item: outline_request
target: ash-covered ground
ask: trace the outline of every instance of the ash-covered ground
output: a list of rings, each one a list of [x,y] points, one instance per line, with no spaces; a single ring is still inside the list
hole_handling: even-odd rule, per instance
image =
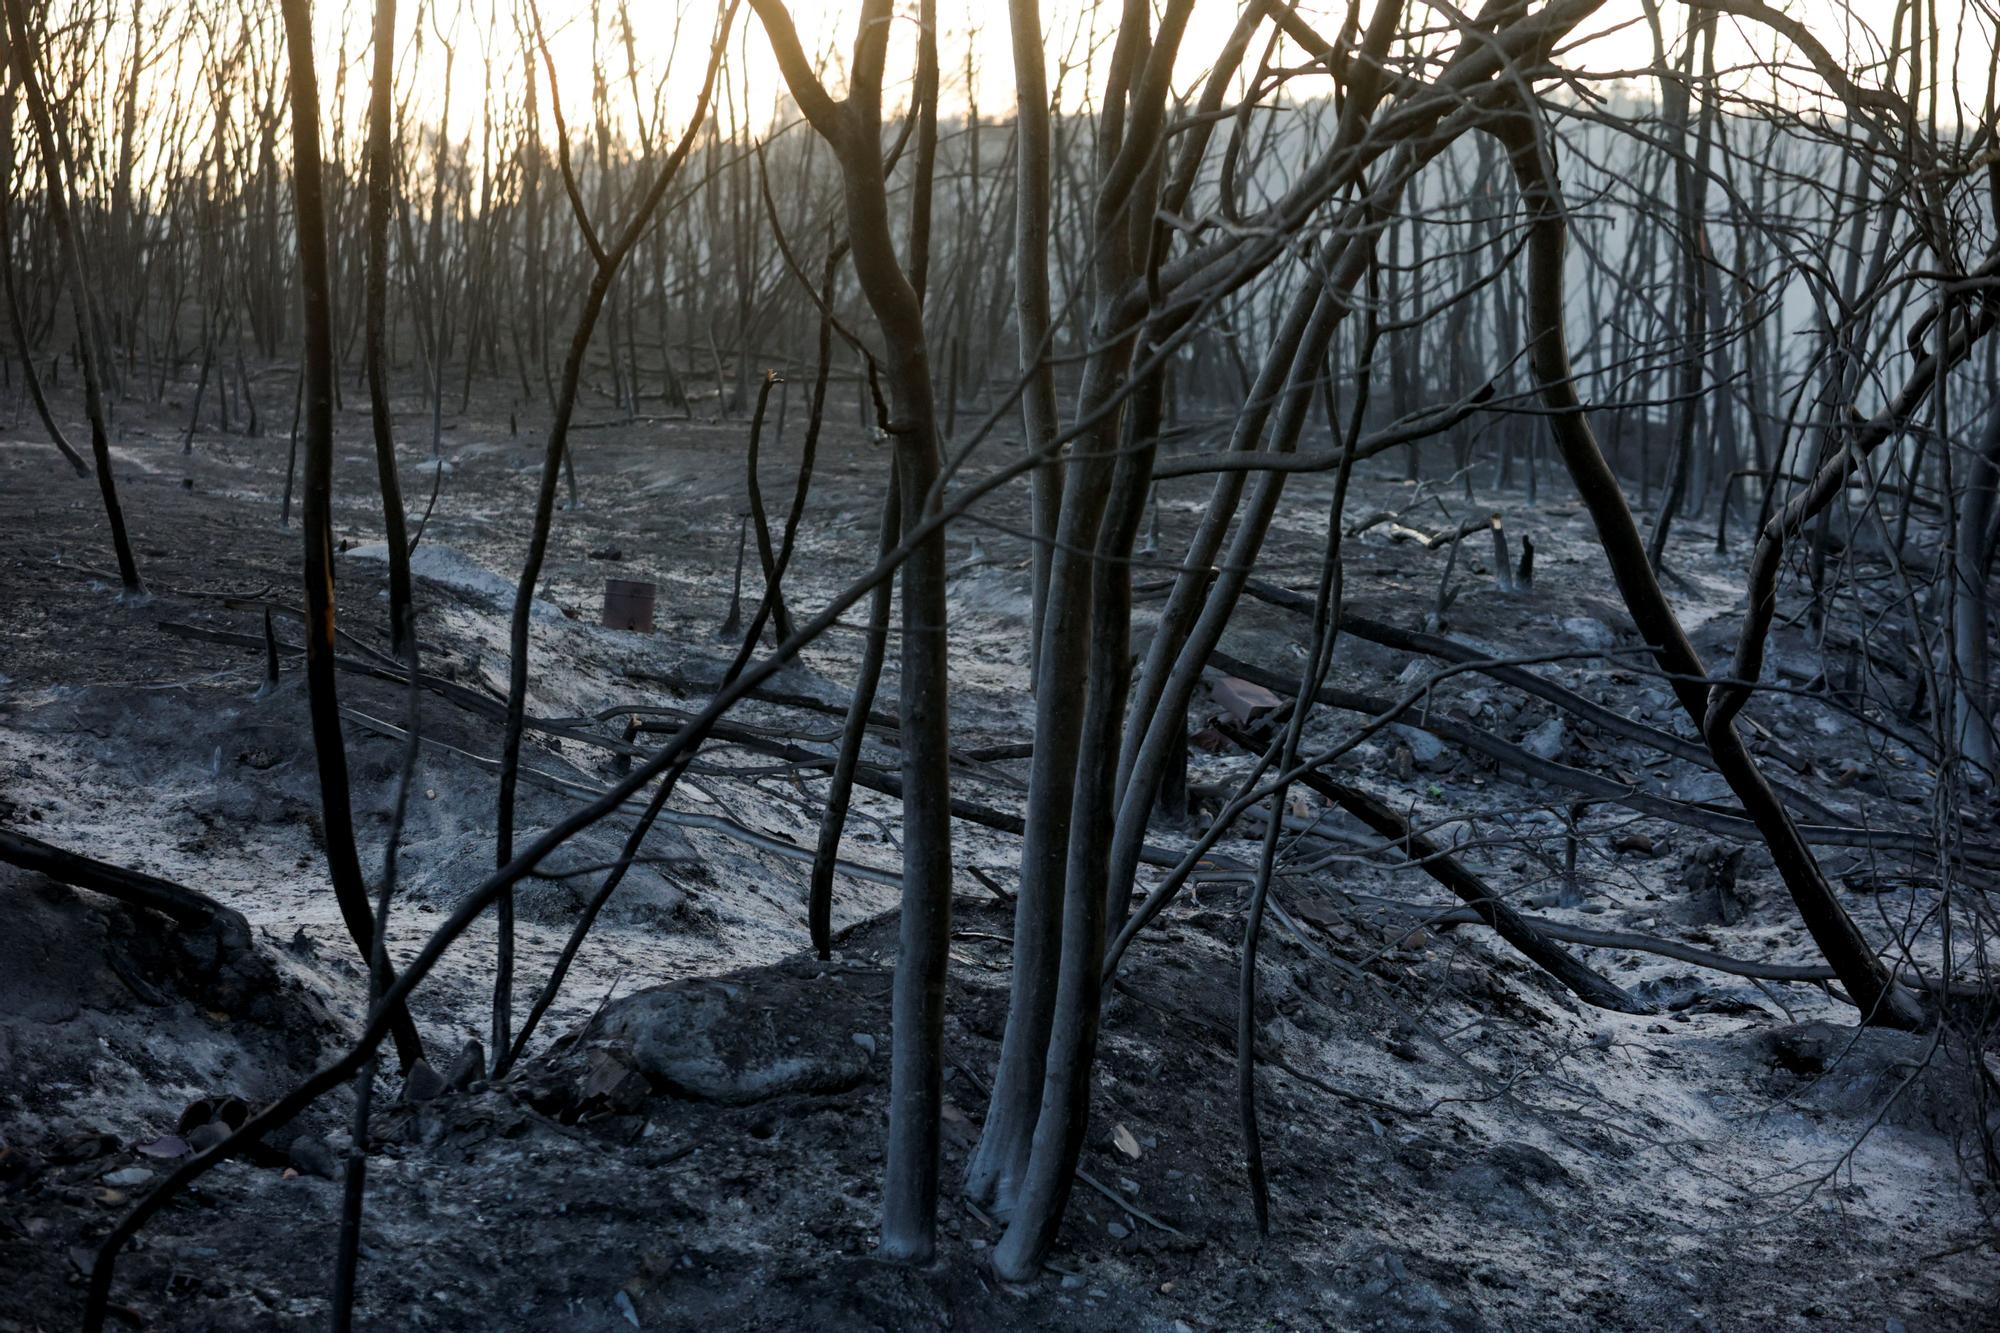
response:
[[[358,1312],[367,1328],[1759,1328],[1990,1329],[2000,1290],[1983,1142],[1997,1057],[1954,1038],[1865,1031],[1827,986],[1741,978],[1648,950],[1577,947],[1577,955],[1657,1010],[1630,1016],[1585,1007],[1483,929],[1434,919],[1457,901],[1310,792],[1298,795],[1259,972],[1259,1094],[1274,1225],[1258,1236],[1244,1177],[1232,1062],[1243,884],[1260,826],[1247,819],[1129,956],[1107,1010],[1091,1141],[1052,1273],[1035,1289],[1002,1288],[980,1260],[998,1230],[957,1195],[1004,1021],[1015,841],[961,821],[941,1259],[915,1272],[871,1260],[885,1129],[897,803],[859,792],[836,891],[837,958],[810,958],[803,900],[824,777],[724,743],[706,749],[583,950],[526,1063],[498,1084],[464,1071],[442,1089],[380,1077]],[[284,646],[298,643],[299,534],[279,524],[286,441],[196,435],[132,409],[115,456],[150,601],[120,602],[97,496],[19,421],[0,441],[0,826],[204,892],[245,915],[279,980],[255,1013],[216,1008],[158,920],[0,866],[0,1330],[74,1327],[94,1243],[228,1098],[264,1104],[344,1046],[367,982],[329,893],[302,679],[293,655],[264,687],[264,610]],[[642,421],[575,436],[582,507],[561,511],[534,626],[530,715],[573,733],[531,732],[519,823],[532,834],[604,787],[617,773],[628,710],[697,707],[720,672],[745,499],[743,422]],[[1820,961],[1759,848],[1549,785],[1430,736],[1416,713],[1344,756],[1333,773],[1382,797],[1536,919],[1779,965]],[[390,937],[402,961],[490,868],[508,617],[541,449],[536,433],[471,415],[444,433],[441,471],[406,444],[404,490],[416,510],[439,488],[416,560],[423,668],[487,702],[427,690]],[[1450,557],[1375,526],[1347,541],[1349,610],[1416,630],[1445,605],[1441,629],[1498,656],[1573,653],[1535,670],[1638,721],[1692,738],[1615,601],[1587,520],[1555,477],[1524,493],[1396,482],[1389,468],[1358,479],[1349,518],[1382,509],[1427,532],[1494,509],[1538,550],[1535,587],[1502,592],[1483,536]],[[114,1299],[132,1327],[305,1329],[325,1324],[351,1093],[341,1093],[168,1208],[120,1263]],[[1787,625],[1750,724],[1766,766],[1840,825],[1918,833],[1991,813],[1940,805],[1918,728],[1892,708],[1844,711],[1823,696],[1845,672],[1895,702],[1895,624],[1856,642]],[[1010,489],[953,530],[953,737],[966,750],[1028,739],[1025,505]],[[1700,809],[1728,797],[1714,773],[1579,722],[1475,672],[1439,677],[1424,701],[1543,757]],[[871,563],[887,450],[849,430],[825,441],[786,598],[808,613]],[[1872,941],[1941,962],[1938,926],[1975,887],[1910,848],[1822,847],[1826,868]],[[336,474],[340,621],[358,665],[386,647],[384,573],[365,415],[342,413]],[[354,669],[340,676],[364,865],[379,867],[397,793],[408,692]],[[615,819],[568,845],[521,894],[521,1003],[537,990],[629,824]],[[852,623],[814,644],[740,719],[822,752],[836,735],[862,638]],[[463,938],[412,1001],[439,1071],[487,1032],[491,926]],[[1675,541],[1676,605],[1711,661],[1733,641],[1743,553],[1713,554],[1712,515]],[[1259,576],[1309,592],[1325,541],[1325,479],[1291,485]],[[1290,678],[1302,670],[1307,622],[1279,606],[1246,601],[1224,650]],[[1345,637],[1333,683],[1394,698],[1419,690],[1443,664]],[[595,624],[607,576],[658,584],[653,635]],[[697,1061],[799,1074],[747,1088],[665,1080],[646,1042]],[[1190,773],[1199,814],[1252,762],[1226,744],[1195,746]],[[992,759],[960,771],[969,799],[1017,810],[1026,763]],[[1200,514],[1205,482],[1162,486],[1158,548],[1169,561]],[[797,462],[798,422],[766,452],[766,501],[781,512]],[[1309,735],[1328,745],[1366,719],[1321,709]],[[1141,565],[1141,612],[1171,570]]]

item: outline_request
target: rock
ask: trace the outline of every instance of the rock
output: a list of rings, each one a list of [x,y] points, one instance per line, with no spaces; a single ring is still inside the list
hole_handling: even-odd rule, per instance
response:
[[[589,552],[589,559],[613,562],[624,560],[622,551],[616,545],[611,545]]]
[[[1563,721],[1560,717],[1552,717],[1531,730],[1522,740],[1522,747],[1530,754],[1545,761],[1557,761],[1566,748],[1566,733]]]
[[[301,1133],[292,1140],[288,1153],[288,1161],[302,1175],[312,1175],[331,1180],[340,1177],[338,1156],[322,1137],[308,1133]]]
[[[445,1080],[426,1060],[418,1060],[410,1068],[405,1076],[403,1095],[404,1100],[414,1102],[433,1100],[449,1090]]]
[[[1397,723],[1392,725],[1392,730],[1409,749],[1414,763],[1419,767],[1427,767],[1435,763],[1444,755],[1444,745],[1438,738],[1426,731]]]
[[[475,1039],[470,1039],[454,1059],[444,1075],[444,1080],[448,1088],[454,1091],[463,1091],[483,1076],[486,1066],[485,1052],[481,1043]]]
[[[249,1117],[248,1104],[234,1094],[217,1097],[205,1097],[198,1099],[183,1110],[177,1123],[177,1129],[184,1134],[207,1122],[218,1122],[226,1129],[233,1129],[241,1126]]]
[[[188,1145],[197,1152],[203,1152],[221,1142],[228,1137],[231,1131],[227,1125],[220,1121],[209,1121],[195,1127],[186,1134]]]
[[[607,1048],[600,1048],[590,1051],[587,1060],[590,1072],[580,1090],[578,1103],[574,1109],[579,1119],[589,1116],[630,1114],[640,1111],[650,1090],[649,1080],[631,1063],[628,1052]]]
[[[1935,1049],[1930,1035],[1874,1027],[1858,1029],[1824,1022],[1813,1022],[1770,1029],[1758,1037],[1773,1071],[1770,1090],[1806,1108],[1863,1124],[1878,1121],[1901,1128],[1939,1132],[1949,1137],[1978,1132],[1977,1107],[1981,1104],[1974,1071],[1965,1060]]]
[[[1519,1141],[1504,1141],[1494,1145],[1486,1154],[1487,1159],[1514,1180],[1546,1185],[1562,1184],[1570,1181],[1570,1171],[1544,1150]]]
[[[1565,618],[1559,623],[1563,632],[1582,646],[1595,652],[1602,652],[1614,646],[1616,639],[1612,629],[1602,621],[1595,618],[1578,616]]]
[[[1219,675],[1211,678],[1211,690],[1217,702],[1233,719],[1238,725],[1247,726],[1256,718],[1282,705],[1283,699],[1267,688],[1233,676]]]
[[[870,1057],[851,1029],[804,1019],[825,1006],[829,983],[782,975],[765,975],[755,989],[721,980],[697,979],[644,990],[614,1001],[588,1027],[585,1040],[621,1043],[629,1050],[632,1064],[658,1089],[691,1099],[741,1105],[791,1093],[830,1093],[848,1090],[867,1078]]]
[[[1694,919],[1701,924],[1736,925],[1748,916],[1752,903],[1751,896],[1739,888],[1739,876],[1745,853],[1743,848],[1714,843],[1691,851],[1682,857],[1679,867],[1679,879],[1689,895]]]
[[[1550,1206],[1527,1187],[1532,1185],[1541,1187],[1560,1186],[1568,1181],[1568,1172],[1548,1154],[1529,1145],[1515,1142],[1498,1143],[1450,1173],[1446,1187],[1483,1216],[1526,1224],[1548,1217]]]
[[[1191,733],[1188,742],[1195,748],[1210,753],[1236,753],[1236,747],[1230,740],[1214,727],[1203,727]]]
[[[146,1167],[132,1166],[109,1172],[101,1178],[106,1185],[129,1189],[147,1184],[154,1178],[154,1172]]]
[[[1433,1283],[1411,1273],[1402,1256],[1391,1250],[1377,1253],[1361,1267],[1367,1278],[1346,1295],[1352,1306],[1350,1317],[1342,1322],[1343,1326],[1363,1327],[1400,1333],[1444,1329],[1473,1329],[1487,1326],[1470,1306],[1454,1303]]]
[[[1131,1233],[1121,1222],[1113,1221],[1107,1224],[1106,1230],[1112,1238],[1121,1240],[1127,1238]]]
[[[1650,857],[1656,854],[1656,846],[1652,837],[1642,832],[1627,831],[1614,836],[1610,843],[1614,853],[1639,855]]]

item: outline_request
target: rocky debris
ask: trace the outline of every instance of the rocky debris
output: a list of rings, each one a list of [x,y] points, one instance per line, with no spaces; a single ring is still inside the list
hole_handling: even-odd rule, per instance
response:
[[[855,1087],[867,1077],[872,1057],[867,1047],[853,1039],[854,1026],[837,1023],[826,1011],[828,999],[842,998],[841,986],[831,978],[815,980],[772,969],[742,980],[697,979],[644,990],[614,1001],[585,1029],[586,1044],[611,1043],[629,1053],[629,1063],[658,1090],[689,1099],[739,1105],[795,1093],[838,1093]]]
[[[1369,1257],[1363,1266],[1364,1279],[1352,1293],[1355,1326],[1398,1333],[1440,1329],[1469,1330],[1487,1326],[1471,1306],[1451,1300],[1436,1284],[1410,1272],[1411,1263],[1424,1263],[1417,1255],[1384,1247]]]
[[[1560,628],[1569,637],[1585,648],[1595,652],[1602,652],[1614,646],[1616,639],[1612,629],[1601,620],[1591,617],[1576,616],[1565,618],[1560,622]]]
[[[1647,833],[1628,830],[1613,836],[1610,843],[1612,851],[1617,854],[1650,857],[1657,855],[1659,848],[1655,839]]]
[[[1753,902],[1752,896],[1738,884],[1745,853],[1743,848],[1711,843],[1688,852],[1681,857],[1677,877],[1689,896],[1689,906],[1699,924],[1735,925],[1747,917]]]
[[[339,1158],[324,1138],[310,1133],[301,1133],[292,1140],[288,1152],[289,1164],[302,1175],[312,1175],[331,1180],[340,1177]]]
[[[1284,701],[1270,689],[1236,677],[1220,674],[1209,677],[1209,686],[1217,706],[1240,726],[1248,726],[1256,719],[1281,706]]]
[[[443,1080],[450,1091],[465,1091],[483,1077],[486,1067],[485,1051],[481,1043],[474,1039],[468,1041],[446,1070]]]
[[[1546,1152],[1525,1143],[1503,1140],[1451,1172],[1445,1184],[1472,1209],[1486,1215],[1530,1224],[1549,1215],[1553,1208],[1540,1194],[1566,1186],[1570,1172]]]
[[[1773,1028],[1759,1036],[1772,1071],[1768,1090],[1810,1110],[1845,1118],[1872,1120],[1907,1129],[1955,1135],[1977,1130],[1980,1099],[1974,1071],[1962,1050],[1949,1046],[1935,1034],[1902,1032],[1883,1028],[1851,1028],[1822,1021]]]
[[[1444,756],[1444,744],[1430,732],[1396,722],[1390,727],[1393,732],[1409,750],[1412,763],[1418,767],[1428,767],[1436,763]]]
[[[1562,755],[1568,743],[1563,719],[1558,716],[1547,719],[1523,736],[1522,747],[1530,754],[1545,761],[1557,761]]]
[[[419,1102],[433,1100],[445,1093],[449,1086],[445,1078],[441,1075],[425,1060],[420,1059],[411,1065],[405,1075],[403,1099],[408,1102]]]

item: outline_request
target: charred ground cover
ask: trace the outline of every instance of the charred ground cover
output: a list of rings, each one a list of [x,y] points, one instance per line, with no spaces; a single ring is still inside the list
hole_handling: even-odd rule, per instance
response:
[[[387,1072],[364,1245],[366,1323],[455,1327],[475,1308],[504,1323],[618,1328],[629,1304],[646,1326],[1218,1326],[1721,1326],[1802,1319],[1976,1328],[1995,1293],[1975,1194],[1978,1094],[1928,1038],[1863,1032],[1821,986],[1758,982],[1631,950],[1584,955],[1658,1013],[1628,1017],[1585,1008],[1474,925],[1423,922],[1456,906],[1418,871],[1368,854],[1366,828],[1307,796],[1344,868],[1286,893],[1292,928],[1267,946],[1258,1027],[1267,1062],[1275,1231],[1259,1239],[1242,1186],[1232,1078],[1239,881],[1201,885],[1138,945],[1111,998],[1088,1174],[1047,1289],[1021,1295],[979,1275],[991,1219],[948,1204],[944,1262],[914,1275],[870,1259],[882,1151],[893,891],[842,877],[835,961],[817,962],[804,938],[804,864],[699,826],[661,830],[548,1024],[557,1044],[512,1076],[405,1103]],[[284,461],[270,445],[204,437],[192,457],[138,434],[122,453],[155,592],[144,606],[107,607],[111,579],[89,563],[98,516],[19,443],[9,448],[7,826],[194,887],[243,913],[281,978],[273,1013],[245,1017],[206,1006],[199,977],[158,958],[162,923],[13,868],[7,1036],[8,1092],[10,1317],[23,1327],[64,1327],[79,1311],[78,1272],[110,1215],[172,1163],[146,1153],[202,1098],[272,1099],[351,1033],[366,987],[325,889],[305,702],[284,618],[278,688],[265,689],[261,607],[296,578],[296,540],[275,521]],[[620,702],[684,708],[720,670],[742,494],[734,427],[671,423],[590,434],[583,496],[542,590],[556,647],[535,712],[579,717]],[[349,1129],[337,1102],[279,1136],[270,1156],[225,1168],[154,1225],[120,1300],[161,1326],[314,1327],[326,1317],[325,1239],[337,1226],[339,1188],[291,1149],[295,1133],[339,1150]],[[1616,810],[1584,821],[1577,894],[1565,895],[1562,831],[1545,816],[1496,852],[1461,852],[1537,917],[1784,965],[1812,957],[1756,848]],[[500,421],[463,420],[450,435],[446,491],[417,560],[428,672],[498,699],[506,581],[483,563],[518,544],[527,452]],[[665,1089],[589,1021],[619,995],[702,982],[727,985],[747,1026],[772,1018],[853,1082],[736,1105]],[[1453,634],[1497,647],[1521,635],[1575,654],[1552,678],[1588,694],[1628,698],[1615,652],[1633,642],[1573,506],[1498,499],[1539,550],[1534,592],[1498,592],[1488,556],[1468,557]],[[491,717],[431,693],[392,954],[400,959],[479,875],[493,782]],[[1011,884],[1012,839],[968,828],[955,914],[945,1162],[970,1151],[1005,1013],[1011,913],[982,883]],[[955,549],[956,731],[968,749],[1020,734],[1026,568]],[[1505,768],[1396,731],[1333,770],[1414,814],[1468,809],[1499,831],[1565,799]],[[1453,711],[1525,746],[1558,720],[1563,758],[1647,775],[1694,801],[1711,777],[1472,679],[1439,687]],[[1895,808],[1922,786],[1921,761],[1854,763],[1857,740],[1782,702],[1771,710],[1772,740],[1836,809]],[[858,566],[848,536],[876,493],[881,446],[844,431],[827,469],[796,594],[802,605]],[[360,826],[378,838],[396,789],[401,688],[358,672],[345,679]],[[386,597],[362,422],[346,420],[338,586],[351,607]],[[1431,603],[1444,557],[1366,534],[1354,547],[1356,612],[1390,618]],[[478,933],[414,1003],[442,1065],[485,1032],[486,974]],[[757,777],[687,808],[804,848],[816,813],[784,779]],[[617,771],[617,755],[562,742],[534,749],[530,826]],[[546,969],[580,906],[575,878],[523,888],[522,968]],[[662,586],[658,632],[641,637],[592,624],[607,566]],[[1253,661],[1296,660],[1297,618],[1266,603],[1248,612],[1223,647]],[[892,874],[894,802],[864,791],[847,856]],[[844,635],[782,682],[837,704],[860,643]],[[1858,851],[1835,863],[1861,909],[1910,887]],[[1335,681],[1379,692],[1421,660],[1374,648]],[[1279,528],[1268,575],[1277,585],[1311,570],[1315,544]],[[1726,565],[1688,543],[1687,569],[1718,587],[1711,638],[1730,628]],[[753,701],[747,716],[798,733],[824,733],[825,715]],[[1196,801],[1248,761],[1195,747]],[[1382,507],[1406,504],[1413,488],[1389,478],[1363,484]],[[568,853],[577,868],[617,856],[610,839]],[[1168,492],[1161,537],[1172,542],[1190,521]],[[1657,683],[1642,695],[1663,722],[1672,711]]]
[[[1992,15],[1933,3],[1783,12],[1753,0],[1622,11],[1597,0],[1423,8],[1010,3],[1006,20],[871,0],[828,15],[761,0],[661,17],[605,6],[119,6],[4,0],[0,151],[0,1156],[0,1328],[1987,1328],[2000,1304],[1991,587],[2000,530]]]

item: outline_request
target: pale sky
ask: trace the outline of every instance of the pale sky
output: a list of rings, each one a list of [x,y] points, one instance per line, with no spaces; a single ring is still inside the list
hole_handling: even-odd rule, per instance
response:
[[[944,96],[950,109],[963,107],[967,94],[966,55],[972,54],[974,92],[983,114],[1006,114],[1013,101],[1011,48],[1004,0],[938,0]],[[1780,10],[1804,20],[1828,50],[1871,86],[1878,82],[1897,0],[1774,0]],[[1044,0],[1042,9],[1052,83],[1064,63],[1075,67],[1064,84],[1067,104],[1086,93],[1085,65],[1095,44],[1099,62],[1107,52],[1121,6],[1116,0]],[[1566,57],[1566,63],[1591,71],[1645,70],[1651,62],[1652,40],[1640,0],[1609,0],[1579,32],[1588,39]],[[1985,96],[1995,9],[1982,14],[1976,5],[1991,0],[1938,0],[1944,69],[1961,68],[1967,111],[1976,114]],[[852,40],[858,0],[794,1],[791,11],[809,50],[826,53],[838,82]],[[1240,10],[1239,0],[1203,0],[1195,5],[1176,80],[1184,87],[1195,86],[1222,45]],[[566,95],[587,96],[589,0],[544,0],[544,15],[553,30],[562,23],[557,10],[567,8],[568,28],[557,40],[558,68],[565,71]],[[772,107],[781,82],[763,35],[746,5],[734,51],[741,80],[747,72],[751,112]],[[1773,48],[1770,30],[1724,15],[1718,42],[1722,70]],[[633,21],[640,51],[663,56],[671,43],[672,10],[634,5]],[[675,73],[694,83],[713,11],[689,11]],[[897,4],[900,31],[890,67],[893,83],[908,87],[917,9],[913,0]],[[1300,0],[1300,12],[1328,37],[1338,32],[1346,7],[1335,0]],[[1677,41],[1688,11],[1676,0],[1661,0],[1661,18],[1671,43]],[[1430,9],[1423,26],[1441,26],[1457,9],[1450,5],[1411,0],[1412,16]],[[1302,78],[1292,86],[1300,97],[1325,90]]]
[[[449,117],[454,135],[479,142],[482,65],[495,62],[495,98],[518,101],[522,48],[513,24],[524,0],[399,0],[399,88],[415,116],[433,123],[444,103],[444,49],[447,41],[459,51]],[[972,92],[986,117],[1005,118],[1013,111],[1013,75],[1005,0],[938,0],[945,112],[961,112]],[[664,130],[677,134],[691,107],[716,15],[713,0],[692,0],[682,9],[658,0],[629,0],[639,84],[649,107],[663,70],[667,78]],[[1074,108],[1097,87],[1120,6],[1116,0],[1042,0],[1051,82],[1060,77],[1063,103]],[[1800,19],[1864,86],[1877,86],[1897,0],[1771,0]],[[1977,119],[1990,96],[1988,70],[1999,0],[1935,0],[1943,53],[1938,66],[1960,71],[1957,113],[1948,87],[1940,103],[1940,120]],[[333,117],[335,69],[344,44],[347,59],[346,114],[352,144],[367,103],[372,0],[316,0],[324,115]],[[1607,0],[1562,59],[1573,68],[1603,74],[1624,71],[1645,79],[1653,47],[1641,0]],[[716,103],[723,122],[770,126],[783,87],[761,27],[745,3],[732,39],[730,94]],[[575,134],[587,128],[591,119],[592,0],[539,0],[560,77],[564,110]],[[824,53],[837,93],[860,0],[793,0],[792,11],[809,50]],[[1197,0],[1176,77],[1183,90],[1196,87],[1234,23],[1241,0]],[[596,0],[613,118],[629,134],[633,105],[616,0]],[[1718,65],[1725,71],[1776,51],[1790,58],[1791,46],[1762,26],[1723,16]],[[913,61],[917,0],[900,0],[887,99],[892,105],[907,95]],[[1324,34],[1337,34],[1346,10],[1341,0],[1300,0],[1300,12]],[[1409,0],[1413,22],[1441,29],[1456,11],[1449,0]],[[1659,0],[1670,44],[1677,44],[1688,11],[1678,0]],[[189,63],[161,60],[148,75],[157,81],[200,77]],[[1331,85],[1319,77],[1294,79],[1286,88],[1294,100],[1325,94]],[[122,31],[104,45],[100,69],[118,70],[125,48]],[[228,42],[241,18],[226,0],[212,31]],[[162,0],[142,0],[150,22],[199,10],[171,8]],[[1757,97],[1771,93],[1761,73],[1743,72],[1734,81]],[[1797,59],[1794,101],[1811,95],[1815,81]],[[55,0],[52,23],[90,0]],[[1279,48],[1276,63],[1299,63],[1297,48]],[[1266,25],[1252,49],[1250,65],[1262,54]],[[552,133],[544,99],[544,134]],[[413,39],[422,16],[422,47]]]

